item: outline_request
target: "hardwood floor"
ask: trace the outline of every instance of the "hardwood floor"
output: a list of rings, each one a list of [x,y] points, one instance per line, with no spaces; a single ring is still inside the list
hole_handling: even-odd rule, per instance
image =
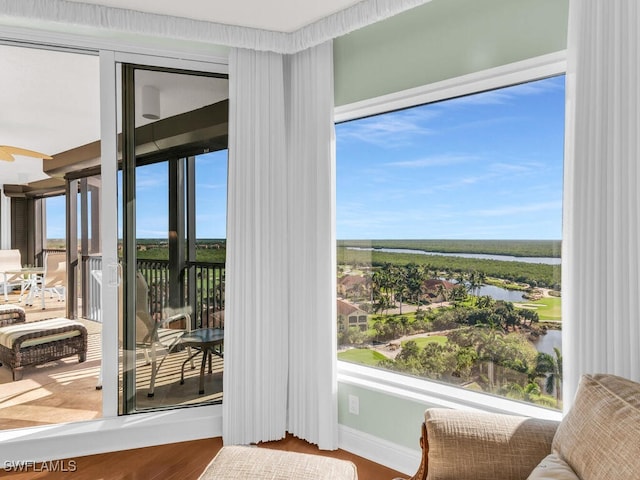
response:
[[[81,457],[45,464],[39,464],[25,472],[5,472],[4,465],[0,465],[0,477],[15,480],[60,480],[64,479],[85,480],[196,480],[211,460],[222,446],[222,441],[220,437],[201,440]],[[359,480],[390,480],[396,477],[406,477],[398,472],[342,450],[329,452],[321,451],[314,445],[289,435],[284,440],[260,444],[260,447],[322,455],[349,460],[357,465]],[[58,469],[57,473],[46,469],[51,470]]]

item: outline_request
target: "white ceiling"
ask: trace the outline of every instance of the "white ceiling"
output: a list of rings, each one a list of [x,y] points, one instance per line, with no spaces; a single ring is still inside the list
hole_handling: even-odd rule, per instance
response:
[[[100,139],[99,99],[99,60],[95,56],[11,46],[0,45],[0,144],[20,147],[53,155]],[[81,2],[153,13],[283,32],[294,31],[317,20],[358,3],[359,0],[101,0],[86,0]],[[161,89],[162,117],[185,111],[184,103],[191,107],[204,105],[228,96],[227,85],[219,82],[214,87],[213,101],[202,101],[204,93],[211,99],[211,84],[196,78],[181,78],[178,92],[175,80],[155,74],[152,80],[138,79],[139,83],[153,83]],[[0,184],[20,184],[48,178],[42,171],[42,160],[17,155],[15,163],[0,161]]]
[[[292,32],[318,20],[360,2],[362,0],[179,0],[71,0],[81,3],[95,4],[144,12],[174,16],[219,23],[283,32]]]
[[[0,105],[0,145],[10,145],[50,154],[55,154],[99,139],[99,74],[97,57],[86,55],[72,55],[65,53],[0,45]],[[47,178],[42,172],[42,160],[17,155],[15,163],[0,161],[0,184],[11,183],[22,183]]]

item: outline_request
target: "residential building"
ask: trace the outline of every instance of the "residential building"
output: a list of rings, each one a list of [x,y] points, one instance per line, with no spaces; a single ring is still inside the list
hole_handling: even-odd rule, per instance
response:
[[[352,327],[363,331],[368,328],[367,317],[367,313],[356,306],[344,300],[338,299],[337,302],[338,324],[338,331],[341,332],[345,331]]]

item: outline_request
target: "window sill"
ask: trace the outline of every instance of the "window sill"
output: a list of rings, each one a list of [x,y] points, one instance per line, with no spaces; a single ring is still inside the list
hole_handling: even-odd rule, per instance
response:
[[[516,415],[560,421],[563,417],[561,412],[523,402],[519,402],[501,397],[481,393],[414,377],[402,375],[396,373],[341,361],[338,361],[338,383],[342,383],[352,385],[393,396],[402,399],[435,406],[447,408],[471,410]]]

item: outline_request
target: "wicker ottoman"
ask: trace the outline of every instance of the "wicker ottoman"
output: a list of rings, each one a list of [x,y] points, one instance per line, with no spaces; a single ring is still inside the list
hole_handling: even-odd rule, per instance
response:
[[[351,462],[322,456],[254,447],[230,446],[222,448],[199,478],[199,480],[240,480],[244,479],[261,480],[357,480],[357,473],[356,466]]]
[[[23,317],[10,320],[3,320],[0,327],[0,361],[8,366],[12,371],[14,381],[22,379],[22,371],[25,366],[40,364],[74,355],[78,355],[79,362],[84,362],[86,358],[87,346],[87,330],[81,323],[63,318],[57,318],[32,322],[25,322]]]
[[[17,322],[23,322],[26,320],[25,309],[17,305],[9,304],[2,304],[0,307],[0,327],[11,324]]]

